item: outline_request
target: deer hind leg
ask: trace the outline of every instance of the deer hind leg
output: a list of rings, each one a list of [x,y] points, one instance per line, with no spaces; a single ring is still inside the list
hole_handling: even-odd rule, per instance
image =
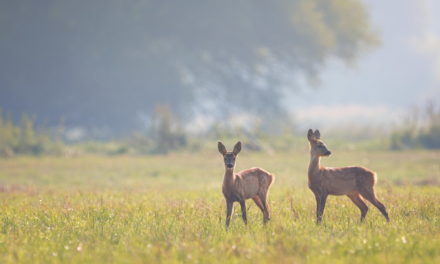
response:
[[[229,226],[232,213],[233,209],[233,202],[229,200],[226,200],[226,204],[227,208],[226,213],[226,227],[228,228]]]
[[[245,200],[242,200],[238,203],[240,203],[242,214],[242,218],[245,224],[247,224],[247,214]]]
[[[364,198],[372,203],[375,207],[379,209],[380,213],[381,212],[388,222],[390,221],[387,211],[384,205],[379,201],[377,199],[373,188],[372,187],[370,188],[365,188],[360,191],[360,193]]]
[[[353,193],[355,194],[351,194],[347,195],[355,205],[359,208],[361,212],[361,216],[360,220],[362,223],[368,211],[368,207],[362,199],[359,193]]]
[[[259,195],[259,199],[261,200],[264,210],[263,214],[264,216],[264,223],[266,223],[270,220],[270,216],[269,207],[267,200],[267,192]]]
[[[262,211],[263,215],[263,220],[265,220],[266,216],[266,214],[263,203],[262,202],[258,195],[257,195],[252,198],[261,211]]]

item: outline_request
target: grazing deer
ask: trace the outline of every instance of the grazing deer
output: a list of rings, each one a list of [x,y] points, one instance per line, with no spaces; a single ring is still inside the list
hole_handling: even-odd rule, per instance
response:
[[[233,208],[233,203],[238,202],[240,203],[242,214],[242,218],[245,224],[247,224],[247,217],[245,200],[252,198],[256,204],[261,210],[263,214],[263,222],[266,223],[270,220],[269,206],[268,205],[267,198],[269,189],[275,178],[275,176],[260,168],[252,168],[241,171],[237,173],[234,173],[235,161],[238,154],[241,150],[241,142],[236,143],[232,152],[228,152],[225,147],[221,142],[218,142],[218,150],[223,155],[225,167],[225,171],[222,189],[226,202],[226,227],[229,226]]]
[[[377,207],[389,223],[388,214],[385,207],[376,197],[374,187],[377,180],[376,174],[370,170],[362,167],[348,167],[332,168],[320,166],[320,156],[330,156],[331,154],[324,142],[320,140],[320,133],[317,129],[313,132],[310,128],[307,135],[311,148],[310,152],[311,158],[308,170],[308,184],[315,196],[317,204],[316,214],[317,220],[317,224],[321,222],[328,194],[329,195],[347,195],[352,201],[361,211],[361,223],[367,214],[368,208],[363,199],[370,201],[373,205]]]

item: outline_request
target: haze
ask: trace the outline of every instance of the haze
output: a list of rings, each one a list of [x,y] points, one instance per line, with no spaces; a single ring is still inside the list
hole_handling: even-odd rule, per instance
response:
[[[156,106],[167,105],[182,120],[196,130],[216,122],[224,122],[232,117],[247,115],[259,117],[262,122],[290,118],[301,128],[309,126],[337,126],[343,123],[372,124],[379,125],[398,122],[410,107],[440,98],[440,20],[436,15],[440,9],[440,4],[432,0],[418,1],[405,0],[399,2],[372,0],[344,2],[344,6],[335,6],[329,2],[281,1],[272,2],[225,1],[220,4],[213,4],[202,1],[173,2],[149,1],[92,1],[38,1],[1,1],[0,58],[0,109],[17,119],[24,113],[30,114],[40,123],[55,125],[62,120],[70,128],[104,129],[115,136],[146,127]]]

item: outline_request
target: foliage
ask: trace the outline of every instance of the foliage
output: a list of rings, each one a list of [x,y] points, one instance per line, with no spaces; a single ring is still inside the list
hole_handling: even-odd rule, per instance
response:
[[[391,136],[391,149],[398,150],[400,149],[415,148],[440,149],[440,107],[432,103],[428,103],[422,111],[420,111],[415,107],[410,115],[409,115],[401,128],[396,130]]]
[[[59,153],[61,148],[61,144],[59,141],[55,141],[51,139],[53,135],[50,135],[48,131],[44,131],[44,129],[37,130],[34,126],[34,121],[26,115],[23,115],[18,125],[15,125],[9,117],[5,118],[0,111],[0,156],[4,156],[9,157],[15,154],[27,154],[34,155]]]
[[[153,117],[151,129],[152,131],[153,139],[156,145],[154,152],[162,153],[166,153],[172,150],[183,148],[187,143],[186,136],[183,127],[178,120],[173,114],[172,110],[167,106],[157,106]]]
[[[123,153],[121,150],[120,154],[130,153],[133,154],[166,154],[172,151],[176,151],[189,148],[189,140],[186,132],[178,117],[174,115],[172,109],[166,105],[158,105],[155,110],[154,113],[148,123],[148,130],[146,131],[134,133],[125,139],[119,141],[120,148],[124,148]]]
[[[0,93],[0,104],[15,114],[30,111],[52,124],[63,118],[67,125],[91,128],[109,128],[117,135],[137,128],[137,117],[154,113],[157,104],[168,104],[180,118],[189,119],[194,111],[207,113],[220,119],[242,111],[251,112],[269,121],[283,113],[282,99],[286,94],[297,90],[296,77],[305,75],[313,84],[329,60],[336,59],[352,64],[365,50],[378,44],[376,33],[372,29],[366,8],[361,0],[316,0],[236,1],[232,0],[216,1],[189,0],[183,1],[139,0],[108,0],[86,1],[45,1],[44,5],[32,0],[0,1],[0,57],[9,63],[0,72]]]

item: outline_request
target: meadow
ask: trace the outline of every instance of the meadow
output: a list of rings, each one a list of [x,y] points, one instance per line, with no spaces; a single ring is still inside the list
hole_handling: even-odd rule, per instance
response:
[[[378,172],[377,195],[389,211],[391,222],[387,223],[378,210],[371,205],[365,223],[359,224],[360,212],[347,197],[329,196],[322,225],[315,225],[315,198],[307,186],[308,152],[306,148],[297,151],[268,154],[244,151],[238,156],[236,171],[257,165],[277,175],[269,196],[272,215],[271,220],[265,227],[262,222],[262,215],[253,201],[247,201],[249,225],[243,225],[237,203],[229,230],[225,229],[225,205],[221,190],[224,169],[222,159],[215,146],[211,149],[196,153],[183,152],[160,156],[111,156],[83,155],[76,157],[18,157],[0,160],[0,263],[276,263],[440,263],[440,151],[335,151],[332,157],[322,159],[322,163],[327,166],[361,165]]]

